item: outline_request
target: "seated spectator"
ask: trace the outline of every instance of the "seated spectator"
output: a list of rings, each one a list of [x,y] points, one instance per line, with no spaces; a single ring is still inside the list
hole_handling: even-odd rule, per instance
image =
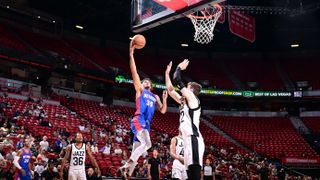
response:
[[[122,137],[118,134],[115,139],[116,142],[119,143],[123,143],[123,141]]]
[[[99,178],[96,173],[95,173],[93,168],[89,168],[86,175],[86,179],[89,180],[97,180],[102,179],[101,175]]]
[[[118,156],[122,155],[122,150],[119,145],[120,144],[117,144],[115,149],[114,150],[115,155],[120,155]]]
[[[108,143],[107,142],[105,146],[101,148],[100,152],[102,152],[102,155],[105,156],[112,154],[111,153],[111,145]]]
[[[36,177],[41,178],[42,174],[45,169],[44,164],[46,163],[43,161],[39,161],[41,162],[37,162],[35,167],[34,172],[35,179],[36,179],[38,178]]]
[[[46,150],[42,149],[44,150],[40,150],[40,153],[38,155],[36,160],[38,161],[36,162],[44,162],[46,165],[49,159],[46,157],[46,152],[47,154]]]
[[[63,147],[62,140],[61,142],[61,137],[60,134],[55,142],[54,152],[57,153],[59,153]]]
[[[79,125],[79,129],[82,133],[84,131],[85,127],[83,123],[82,123]]]
[[[94,143],[91,147],[92,154],[95,154],[99,152],[98,148],[98,144],[96,143]]]
[[[59,175],[58,172],[57,172],[53,169],[55,169],[55,164],[54,160],[51,160],[48,162],[48,166],[46,170],[42,172],[42,178],[44,178],[46,180],[57,180],[59,179]]]
[[[45,150],[48,151],[49,145],[48,141],[47,140],[47,136],[43,136],[42,140],[39,145],[40,145],[41,150]]]
[[[22,135],[20,138],[20,142],[19,140],[16,145],[16,149],[18,149],[18,150],[22,148],[23,146],[24,140]]]

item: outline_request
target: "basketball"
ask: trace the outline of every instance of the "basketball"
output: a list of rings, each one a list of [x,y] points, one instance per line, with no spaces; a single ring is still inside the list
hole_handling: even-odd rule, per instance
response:
[[[144,48],[145,44],[146,44],[146,40],[144,36],[140,34],[135,35],[132,39],[132,44],[133,46],[134,44],[136,49],[140,49]]]

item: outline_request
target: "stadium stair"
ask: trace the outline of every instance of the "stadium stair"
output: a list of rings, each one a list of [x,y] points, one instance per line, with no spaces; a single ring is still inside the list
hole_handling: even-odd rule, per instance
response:
[[[245,89],[245,85],[234,75],[226,65],[225,63],[221,61],[217,61],[217,63],[222,70],[228,77],[233,83],[235,86],[237,88],[241,90],[244,90]]]
[[[253,152],[252,150],[244,145],[227,134],[216,126],[207,120],[208,119],[210,119],[210,117],[204,116],[203,117],[201,120],[202,124],[203,123],[210,128],[223,137],[239,147],[244,150],[248,152]]]
[[[295,116],[293,116],[289,117],[289,118],[292,124],[295,128],[299,134],[309,134],[311,133],[309,129],[305,124],[299,117]]]
[[[286,89],[287,90],[294,90],[295,88],[294,84],[289,77],[289,76],[285,70],[280,62],[276,61],[275,63],[276,69],[280,77],[283,82]]]

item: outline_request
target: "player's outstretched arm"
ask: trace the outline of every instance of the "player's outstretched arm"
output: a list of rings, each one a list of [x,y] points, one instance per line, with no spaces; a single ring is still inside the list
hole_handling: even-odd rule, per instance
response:
[[[167,66],[165,73],[165,82],[168,93],[174,100],[180,104],[181,104],[181,96],[175,91],[170,78],[170,73],[172,65],[172,60]]]
[[[134,85],[136,92],[141,92],[143,89],[140,79],[139,75],[137,71],[135,62],[134,57],[134,52],[135,46],[131,44],[133,43],[131,41],[130,46],[130,53],[129,51],[130,60],[129,65],[130,63],[130,68],[133,80]]]
[[[174,73],[173,80],[173,81],[178,88],[180,88],[180,90],[184,98],[185,97],[187,100],[188,104],[191,108],[196,107],[198,106],[198,102],[196,97],[192,91],[188,89],[182,81],[181,75],[181,71],[185,70],[187,67],[189,63],[189,60],[186,59],[180,63],[177,67]]]
[[[63,174],[65,166],[65,165],[67,161],[70,157],[71,151],[71,145],[68,145],[66,149],[66,152],[64,158],[62,159],[60,173],[59,171],[60,179],[63,179]]]
[[[175,137],[171,139],[170,149],[170,153],[171,157],[178,160],[183,164],[184,164],[184,160],[183,157],[177,154],[176,153],[176,146],[177,142],[176,137]]]
[[[101,172],[97,163],[91,152],[91,149],[89,145],[86,145],[86,152],[92,164],[96,169],[97,175],[99,177],[101,176]]]

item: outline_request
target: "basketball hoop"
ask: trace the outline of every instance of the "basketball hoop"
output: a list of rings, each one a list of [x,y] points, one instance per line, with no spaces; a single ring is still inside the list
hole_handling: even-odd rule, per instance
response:
[[[207,44],[213,40],[213,36],[214,36],[213,32],[217,21],[222,13],[222,7],[218,4],[209,4],[209,6],[196,12],[190,13],[192,14],[187,15],[188,18],[190,18],[192,23],[193,23],[195,31],[194,37],[194,41],[195,41],[202,44]]]

